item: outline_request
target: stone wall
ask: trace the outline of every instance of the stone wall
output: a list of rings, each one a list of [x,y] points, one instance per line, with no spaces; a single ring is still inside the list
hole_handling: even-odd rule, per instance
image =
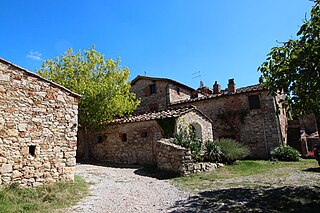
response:
[[[19,183],[23,187],[34,187],[42,184],[45,182],[51,182],[63,180],[69,181],[73,181],[74,177],[77,135],[77,117],[78,113],[77,96],[57,85],[49,82],[34,74],[26,71],[12,64],[0,61],[0,185],[6,185],[15,182]]]
[[[154,81],[146,79],[140,79],[132,85],[131,89],[132,90],[130,91],[135,93],[137,98],[138,98],[142,101],[138,107],[135,111],[135,113],[141,113],[149,111],[153,111],[162,110],[166,109],[168,100],[168,86],[167,88],[168,83],[165,81]],[[150,85],[152,85],[153,84],[157,85],[156,86],[156,93],[152,94],[150,92]]]
[[[223,166],[223,164],[217,163],[218,164],[205,162],[199,163],[195,163],[192,159],[191,153],[190,149],[187,149],[183,147],[176,145],[171,142],[172,139],[162,139],[157,142],[157,165],[158,169],[183,175],[198,172],[203,172],[212,171],[217,168]]]
[[[198,137],[203,141],[213,140],[212,125],[211,121],[208,119],[207,119],[203,117],[205,116],[201,115],[195,111],[191,112],[190,112],[183,115],[177,119],[177,128],[176,132],[178,132],[182,129],[188,128],[190,125],[194,127],[196,131]]]
[[[280,125],[278,116],[276,112],[275,99],[266,93],[268,92],[264,90],[262,91],[257,91],[223,96],[210,99],[199,100],[192,102],[178,104],[172,105],[175,107],[179,107],[192,104],[199,110],[209,117],[213,122],[213,137],[216,139],[227,137],[233,138],[248,146],[251,150],[251,158],[268,158],[271,150],[275,147],[282,143],[282,135],[280,129]],[[259,109],[250,109],[248,97],[251,95],[259,95],[260,107]]]
[[[162,138],[162,131],[158,124],[154,119],[149,121],[128,123],[107,125],[105,129],[95,132],[91,132],[89,135],[89,148],[91,157],[95,158],[96,160],[124,164],[155,164],[156,159],[155,152],[155,147],[156,141]],[[79,139],[79,146],[84,147],[84,140],[83,135]],[[80,150],[78,151],[83,154],[85,152]],[[124,137],[126,137],[126,141],[124,141]]]
[[[170,83],[168,84],[169,96],[169,103],[171,103],[178,102],[178,101],[190,99],[192,94],[191,91],[184,88],[180,86]]]

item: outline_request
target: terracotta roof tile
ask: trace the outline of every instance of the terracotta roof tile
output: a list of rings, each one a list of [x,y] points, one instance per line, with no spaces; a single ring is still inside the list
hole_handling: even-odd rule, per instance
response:
[[[116,119],[108,123],[109,124],[120,124],[124,123],[137,122],[153,120],[159,119],[170,118],[176,118],[182,115],[191,111],[197,111],[207,119],[211,121],[208,117],[204,115],[193,106],[188,106],[186,107],[173,109],[161,110],[163,111],[148,112],[141,114],[137,114],[130,117]]]
[[[221,91],[221,93],[219,94],[214,94],[206,96],[202,96],[197,98],[183,100],[176,102],[170,104],[170,105],[174,105],[184,103],[194,102],[196,101],[203,100],[212,99],[220,97],[233,95],[250,92],[259,91],[265,90],[266,89],[262,87],[261,84],[257,84],[257,85],[248,86],[246,87],[238,88],[235,93],[229,92],[226,90]]]

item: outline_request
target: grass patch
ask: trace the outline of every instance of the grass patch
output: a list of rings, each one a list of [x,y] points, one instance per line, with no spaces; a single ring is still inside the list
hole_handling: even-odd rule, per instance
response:
[[[39,187],[32,189],[20,189],[15,185],[10,186],[0,189],[0,212],[4,212],[8,213],[13,212],[52,212],[56,209],[65,208],[71,206],[75,204],[81,199],[89,194],[89,183],[85,182],[81,177],[75,175],[75,179],[74,183],[66,182],[60,182],[49,184]]]
[[[232,180],[241,177],[259,176],[260,175],[266,174],[266,176],[263,176],[265,180],[272,177],[283,177],[288,176],[290,172],[296,172],[301,171],[305,169],[317,167],[317,162],[313,159],[305,159],[295,162],[266,161],[258,160],[244,160],[240,161],[233,165],[227,165],[223,167],[219,168],[212,172],[190,174],[189,176],[178,177],[173,179],[173,184],[181,188],[193,191],[205,190],[216,187],[219,180],[219,184],[225,180],[226,186],[233,187],[241,186],[245,185],[250,186],[258,185],[259,183],[246,182],[246,180],[237,182],[230,181]],[[282,170],[278,170],[282,168],[286,168]]]

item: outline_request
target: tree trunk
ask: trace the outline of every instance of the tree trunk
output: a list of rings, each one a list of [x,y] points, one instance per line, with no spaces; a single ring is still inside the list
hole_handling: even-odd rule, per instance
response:
[[[84,159],[87,160],[89,159],[89,148],[88,137],[88,133],[87,128],[85,125],[83,129],[84,131],[84,135],[83,133],[84,137]]]

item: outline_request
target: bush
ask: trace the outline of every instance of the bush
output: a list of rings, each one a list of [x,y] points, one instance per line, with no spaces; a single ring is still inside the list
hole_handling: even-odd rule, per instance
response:
[[[248,148],[245,146],[237,142],[236,140],[227,138],[223,138],[219,141],[215,142],[221,149],[223,153],[223,157],[222,161],[227,164],[232,164],[237,160],[242,159],[249,155],[250,152]]]
[[[196,134],[196,133],[189,131],[189,132],[184,130],[177,133],[174,136],[173,144],[179,145],[186,148],[190,148],[192,155],[193,159],[197,161],[200,161],[201,159],[201,144],[202,144],[201,140],[199,140]]]
[[[212,163],[218,162],[222,162],[224,155],[221,149],[215,142],[211,141],[207,141],[205,144],[205,152],[204,157],[205,161],[214,162]]]
[[[299,161],[300,157],[300,153],[295,149],[291,147],[286,145],[281,145],[283,146],[276,147],[272,152],[271,150],[271,155],[272,159],[276,159],[280,161]]]

